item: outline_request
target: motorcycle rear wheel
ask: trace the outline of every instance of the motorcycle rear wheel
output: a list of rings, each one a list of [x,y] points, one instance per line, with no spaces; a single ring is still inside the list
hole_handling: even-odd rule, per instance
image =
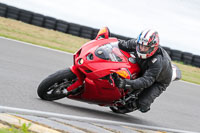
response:
[[[76,79],[77,78],[75,74],[68,68],[69,69],[60,70],[51,75],[50,74],[47,78],[42,81],[38,87],[37,92],[38,95],[41,99],[50,101],[55,100],[61,99],[67,96],[66,95],[63,91],[67,91],[66,88],[70,86]]]

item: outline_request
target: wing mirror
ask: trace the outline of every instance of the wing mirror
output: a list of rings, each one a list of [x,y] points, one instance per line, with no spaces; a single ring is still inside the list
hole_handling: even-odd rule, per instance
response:
[[[108,27],[103,27],[105,28],[100,29],[95,39],[98,40],[102,38],[107,39],[108,39],[110,35],[110,31],[109,31]]]

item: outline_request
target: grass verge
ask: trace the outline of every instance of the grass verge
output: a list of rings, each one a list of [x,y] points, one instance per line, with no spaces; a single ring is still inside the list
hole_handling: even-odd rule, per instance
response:
[[[38,45],[56,49],[63,50],[61,51],[73,52],[77,50],[79,47],[90,40],[78,37],[72,35],[66,34],[56,31],[43,28],[28,24],[18,21],[10,19],[0,17],[0,36],[1,36],[18,40],[31,43]]]
[[[0,36],[31,43],[34,44],[51,48],[69,52],[74,52],[78,49],[85,43],[89,41],[90,40],[86,39],[67,34],[62,33],[57,31],[47,29],[35,26],[18,21],[10,19],[0,17]],[[182,73],[182,80],[198,84],[200,84],[200,68],[195,67],[178,62],[172,62],[174,63],[181,69]]]
[[[200,84],[200,68],[189,65],[186,65],[182,62],[177,62],[173,61],[173,63],[177,65],[181,70],[182,74],[182,80],[198,84]]]
[[[13,126],[9,128],[2,128],[0,129],[0,133],[31,133],[33,132],[29,131],[29,127],[31,126],[30,122],[28,125],[24,123],[23,125],[22,123],[22,126],[18,128],[17,128]]]

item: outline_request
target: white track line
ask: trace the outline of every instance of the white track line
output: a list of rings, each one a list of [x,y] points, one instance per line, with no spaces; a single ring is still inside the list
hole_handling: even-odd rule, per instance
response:
[[[120,122],[108,120],[99,119],[86,117],[74,116],[70,115],[60,114],[48,112],[33,110],[32,110],[17,108],[2,106],[0,106],[0,112],[3,113],[20,113],[28,115],[34,115],[44,117],[53,117],[62,118],[73,120],[86,121],[102,123],[107,124],[118,125],[131,126],[137,128],[143,129],[147,129],[159,131],[173,132],[180,133],[196,133],[198,132],[187,131],[174,129],[158,127],[152,126],[148,126],[137,124],[128,123],[124,122]]]
[[[200,85],[193,83],[181,80],[179,81],[185,83],[192,85],[200,87]]]
[[[40,46],[35,44],[30,43],[21,41],[8,38],[2,37],[0,35],[0,39],[9,40],[10,41],[17,42],[18,43],[27,45],[40,48],[45,49],[52,51],[66,54],[71,55],[73,55],[73,53],[71,53],[59,50],[50,48],[44,46]]]
[[[24,44],[35,47],[46,49],[52,51],[66,54],[70,55],[74,55],[72,53],[66,52],[60,50],[52,49],[47,47],[41,46],[34,44],[29,43],[16,40],[8,38],[2,37],[0,35],[0,39],[3,39],[11,41],[16,42],[23,44]],[[197,86],[200,86],[200,85],[193,83],[188,82],[186,81],[180,80],[181,82],[186,83]]]

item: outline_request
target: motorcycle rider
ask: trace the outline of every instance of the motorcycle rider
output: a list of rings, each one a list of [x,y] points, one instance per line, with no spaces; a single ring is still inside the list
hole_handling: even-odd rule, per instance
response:
[[[150,105],[154,102],[155,98],[159,96],[169,85],[171,81],[172,75],[172,71],[171,60],[169,56],[165,50],[159,45],[159,36],[157,31],[153,30],[144,30],[144,31],[140,33],[137,39],[133,39],[126,41],[119,40],[119,48],[127,52],[134,52],[136,57],[136,60],[139,65],[141,69],[140,75],[139,78],[132,80],[119,78],[119,77],[115,79],[115,83],[118,88],[131,89],[143,89],[143,91],[141,92],[137,101],[137,107],[140,111],[144,113],[150,110]]]

